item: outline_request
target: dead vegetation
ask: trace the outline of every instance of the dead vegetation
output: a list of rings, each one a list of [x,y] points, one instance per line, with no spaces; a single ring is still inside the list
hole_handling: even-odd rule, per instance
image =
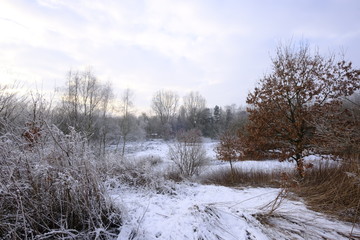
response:
[[[16,135],[9,134],[0,137],[0,239],[108,239],[117,235],[122,219],[120,210],[114,205],[108,196],[98,174],[94,163],[95,157],[88,147],[84,138],[73,130],[69,135],[65,135],[55,127],[48,127],[41,131],[42,135],[37,142],[33,142],[32,146],[28,146],[28,140],[16,137]]]
[[[321,164],[317,167],[310,169],[307,173],[306,177],[300,184],[298,188],[294,188],[293,190],[306,201],[308,206],[315,210],[336,216],[343,220],[356,223],[360,223],[360,218],[359,214],[360,210],[360,163],[358,158],[356,159],[350,159],[349,161],[345,161],[337,167],[332,167],[325,164]]]
[[[304,179],[299,178],[295,171],[288,173],[275,172],[253,171],[246,171],[236,168],[232,171],[229,169],[223,169],[211,172],[202,178],[202,182],[206,184],[211,184],[227,186],[256,187],[271,187],[282,188],[293,193],[302,198],[306,202],[307,206],[316,211],[324,213],[352,223],[360,224],[360,165],[359,158],[353,158],[349,160],[343,160],[341,164],[329,164],[324,161],[313,167],[306,170]]]
[[[281,187],[281,179],[283,174],[280,172],[269,172],[253,170],[252,171],[244,170],[236,168],[231,169],[222,169],[214,171],[202,177],[201,181],[205,184],[211,184],[227,186],[232,186],[253,187]]]
[[[176,141],[172,144],[169,145],[169,157],[175,165],[180,175],[185,178],[190,178],[195,175],[198,175],[206,164],[207,164],[208,160],[201,138],[201,132],[196,129],[185,132],[181,132],[177,134]]]

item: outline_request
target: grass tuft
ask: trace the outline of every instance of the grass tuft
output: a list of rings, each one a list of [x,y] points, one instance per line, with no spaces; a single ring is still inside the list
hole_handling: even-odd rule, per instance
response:
[[[338,219],[351,222],[355,224],[360,223],[360,163],[359,158],[353,158],[349,160],[345,160],[340,164],[329,164],[329,162],[321,162],[312,168],[306,170],[306,175],[303,179],[299,179],[295,171],[286,173],[278,172],[250,171],[246,171],[236,168],[233,172],[229,169],[223,169],[217,170],[202,176],[201,182],[205,184],[213,184],[233,187],[237,186],[244,187],[271,187],[282,188],[292,192],[303,198],[307,205],[313,210],[337,217]]]
[[[66,135],[54,128],[49,128],[43,135],[44,141],[30,147],[12,136],[2,138],[0,142],[0,239],[110,239],[118,234],[122,219],[121,213],[108,196],[95,167],[95,157],[88,147],[85,139],[75,132]]]
[[[300,182],[299,187],[292,189],[301,197],[303,197],[307,204],[309,206],[314,210],[337,216],[341,219],[346,221],[359,223],[360,219],[359,213],[360,207],[360,164],[358,159],[350,159],[350,161],[345,161],[341,164],[335,167],[326,164],[322,164],[308,171],[304,180]]]
[[[281,187],[282,183],[283,173],[275,171],[276,172],[268,172],[255,170],[247,171],[237,168],[232,171],[229,169],[222,169],[211,172],[202,177],[201,182],[205,184],[211,184],[227,186],[234,186],[255,187]]]

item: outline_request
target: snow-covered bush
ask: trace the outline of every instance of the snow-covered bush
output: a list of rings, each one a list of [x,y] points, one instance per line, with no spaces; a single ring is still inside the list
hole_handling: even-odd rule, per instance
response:
[[[69,135],[65,135],[55,127],[50,127],[45,124],[39,133],[37,139],[29,143],[29,139],[9,133],[0,137],[0,239],[94,239],[98,237],[105,239],[115,236],[121,223],[121,212],[114,205],[106,194],[105,189],[98,175],[94,164],[95,160],[94,156],[87,145],[86,139],[72,129]]]
[[[178,134],[176,141],[172,144],[169,145],[169,155],[170,159],[174,162],[180,174],[185,177],[190,177],[200,173],[202,167],[206,165],[208,161],[205,148],[203,146],[199,131],[195,130],[191,130],[189,131]]]
[[[165,180],[165,176],[168,170],[161,167],[163,160],[159,157],[150,156],[146,157],[138,158],[122,158],[117,154],[108,157],[103,164],[102,175],[106,183],[109,188],[116,188],[119,184],[139,188],[141,188],[157,192],[158,193],[171,193],[173,183]]]

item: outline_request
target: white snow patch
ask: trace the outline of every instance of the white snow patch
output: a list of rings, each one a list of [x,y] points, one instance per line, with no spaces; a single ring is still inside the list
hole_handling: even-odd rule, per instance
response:
[[[256,188],[236,189],[218,186],[190,184],[178,184],[174,189],[173,194],[157,194],[151,191],[138,190],[124,186],[120,189],[112,190],[112,197],[120,204],[127,207],[124,224],[118,239],[167,239],[230,239],[322,239],[347,239],[353,227],[349,224],[329,219],[322,215],[307,209],[304,204],[299,201],[292,201],[285,199],[281,206],[273,215],[266,217],[269,210],[266,206],[275,199],[280,190],[271,188]],[[354,231],[354,235],[360,235],[360,230],[357,226]],[[267,225],[261,219],[266,219]]]
[[[169,166],[172,162],[169,158],[168,154],[169,148],[169,144],[173,143],[170,141],[166,141],[159,139],[154,139],[154,140],[142,142],[129,142],[126,148],[127,157],[136,159],[143,158],[161,158],[166,166]],[[266,160],[264,161],[242,161],[234,162],[234,166],[241,169],[248,171],[281,171],[279,172],[293,170],[295,167],[295,163],[291,162],[280,162],[276,160]],[[223,168],[229,168],[229,163],[224,161],[217,160],[216,155],[215,149],[219,143],[217,141],[213,141],[208,139],[204,139],[203,145],[207,153],[207,157],[209,158],[209,165],[205,167],[205,171],[207,172]]]
[[[162,239],[167,240],[173,239],[220,240],[246,239],[250,240],[283,239],[349,239],[351,231],[354,239],[360,239],[360,225],[356,226],[330,218],[322,214],[309,210],[301,200],[290,200],[286,198],[275,212],[269,216],[269,205],[276,197],[281,189],[267,188],[251,188],[237,189],[218,186],[183,183],[179,184],[164,182],[166,191],[160,194],[153,189],[130,187],[124,184],[109,191],[112,197],[124,210],[124,224],[118,237],[119,240],[127,239],[142,240]],[[173,163],[168,157],[168,142],[161,140],[154,140],[140,143],[130,143],[127,148],[127,156],[140,163],[145,159],[162,158],[162,166],[157,166],[157,171],[163,171]],[[295,164],[290,162],[281,162],[273,160],[265,161],[250,161],[234,162],[235,166],[246,171],[290,171],[295,168]],[[218,143],[208,140],[203,143],[211,160],[205,172],[223,168],[229,168],[229,163],[217,160],[214,150]],[[306,163],[312,163],[316,166],[321,161],[322,156],[312,155],[305,158]],[[328,164],[334,164],[330,160]]]

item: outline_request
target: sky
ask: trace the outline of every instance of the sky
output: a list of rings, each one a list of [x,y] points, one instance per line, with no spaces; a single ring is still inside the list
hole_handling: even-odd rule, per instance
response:
[[[244,106],[248,94],[264,74],[271,72],[271,57],[279,44],[306,42],[312,47],[317,48],[324,55],[334,52],[344,53],[346,59],[352,61],[355,67],[360,67],[360,0],[181,0],[0,0],[0,84],[7,84],[15,82],[25,91],[37,90],[52,95],[55,89],[60,89],[65,86],[66,76],[69,70],[78,71],[91,68],[100,81],[112,83],[114,93],[119,96],[127,87],[134,91],[134,104],[140,109],[150,108],[152,97],[157,90],[175,90],[181,97],[192,91],[197,91],[206,98],[208,107],[231,105]]]

